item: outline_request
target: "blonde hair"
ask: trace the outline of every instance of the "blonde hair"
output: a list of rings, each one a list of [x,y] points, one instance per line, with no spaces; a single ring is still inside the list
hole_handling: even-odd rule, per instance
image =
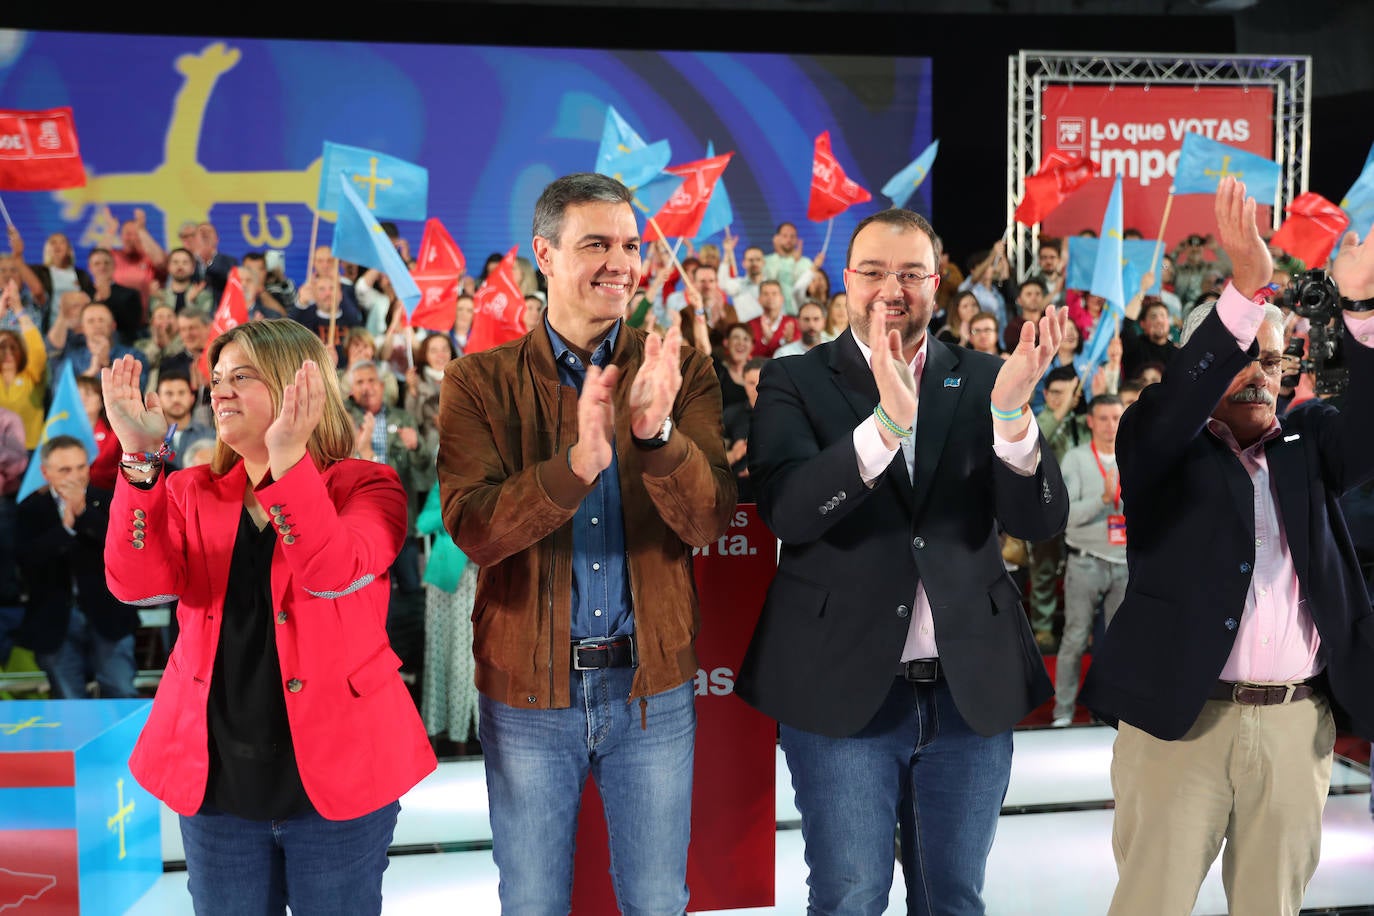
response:
[[[317,467],[322,468],[353,454],[353,425],[344,405],[336,374],[329,370],[328,354],[319,338],[293,319],[282,318],[247,322],[224,332],[209,345],[208,364],[213,367],[224,347],[231,343],[237,344],[270,390],[274,410],[280,411],[282,390],[292,382],[306,359],[317,363],[325,390],[324,414],[307,442],[307,451]],[[242,457],[216,436],[215,453],[210,465],[215,474],[224,474]]]

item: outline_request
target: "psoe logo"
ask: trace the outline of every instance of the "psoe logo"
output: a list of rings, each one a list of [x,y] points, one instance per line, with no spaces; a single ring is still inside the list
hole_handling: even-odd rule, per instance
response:
[[[8,133],[4,134],[0,134],[0,151],[22,151],[26,148],[22,134],[14,133]]]
[[[62,142],[57,121],[47,120],[41,122],[37,144],[45,150],[56,150],[61,148]]]
[[[1086,124],[1082,117],[1066,118],[1057,119],[1056,130],[1056,146],[1062,150],[1083,150]]]

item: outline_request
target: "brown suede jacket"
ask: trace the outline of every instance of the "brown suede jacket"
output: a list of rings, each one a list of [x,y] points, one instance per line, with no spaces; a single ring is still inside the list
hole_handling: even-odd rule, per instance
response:
[[[591,488],[571,473],[566,452],[577,440],[577,389],[560,383],[549,336],[542,323],[522,339],[450,362],[440,392],[438,473],[445,525],[460,548],[481,567],[473,615],[477,687],[488,697],[518,708],[565,708],[570,704],[572,556],[572,517]],[[694,640],[700,620],[692,571],[692,547],[706,545],[725,534],[736,503],[736,487],[723,450],[720,388],[710,360],[685,345],[681,350],[682,384],[671,412],[673,427],[668,444],[650,451],[632,445],[629,393],[644,356],[645,332],[621,325],[611,359],[621,372],[615,395],[615,432],[638,660],[631,696],[642,698],[676,687],[696,674]]]

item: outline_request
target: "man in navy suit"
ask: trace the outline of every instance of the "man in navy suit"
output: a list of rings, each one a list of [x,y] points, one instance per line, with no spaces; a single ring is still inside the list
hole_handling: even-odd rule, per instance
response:
[[[1330,271],[1342,298],[1349,389],[1341,411],[1319,404],[1276,418],[1284,342],[1281,312],[1263,301],[1273,266],[1243,184],[1225,177],[1217,192],[1218,234],[1235,274],[1216,304],[1199,305],[1184,324],[1183,345],[1161,383],[1148,387],[1124,415],[1116,443],[1125,508],[1129,573],[1126,595],[1095,657],[1081,700],[1119,728],[1111,767],[1115,806],[1113,847],[1120,875],[1111,914],[1188,914],[1224,838],[1223,879],[1231,913],[1296,913],[1320,855],[1323,805],[1328,791],[1337,722],[1368,739],[1374,735],[1374,615],[1338,498],[1374,475],[1374,244],[1347,237]]]
[[[893,209],[866,218],[851,239],[844,273],[851,331],[796,357],[772,361],[763,369],[747,451],[761,515],[783,543],[778,569],[736,685],[743,699],[781,721],[781,738],[801,811],[813,914],[878,914],[885,911],[893,877],[893,840],[899,819],[910,913],[981,914],[983,874],[1010,772],[1013,725],[1052,693],[1015,584],[1002,563],[998,531],[1041,541],[1064,530],[1068,499],[1053,453],[1040,438],[1027,403],[1063,337],[1064,315],[1051,309],[1038,328],[1027,323],[1009,360],[946,346],[927,333],[938,282],[940,239],[918,213]]]

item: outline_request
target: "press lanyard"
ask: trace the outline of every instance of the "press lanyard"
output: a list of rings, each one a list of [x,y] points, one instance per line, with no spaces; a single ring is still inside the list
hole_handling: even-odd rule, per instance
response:
[[[1095,443],[1089,443],[1096,463],[1103,480],[1107,481],[1107,472],[1099,456]],[[1121,502],[1121,489],[1120,476],[1118,472],[1116,487],[1116,492],[1114,497],[1113,508],[1117,508]]]

